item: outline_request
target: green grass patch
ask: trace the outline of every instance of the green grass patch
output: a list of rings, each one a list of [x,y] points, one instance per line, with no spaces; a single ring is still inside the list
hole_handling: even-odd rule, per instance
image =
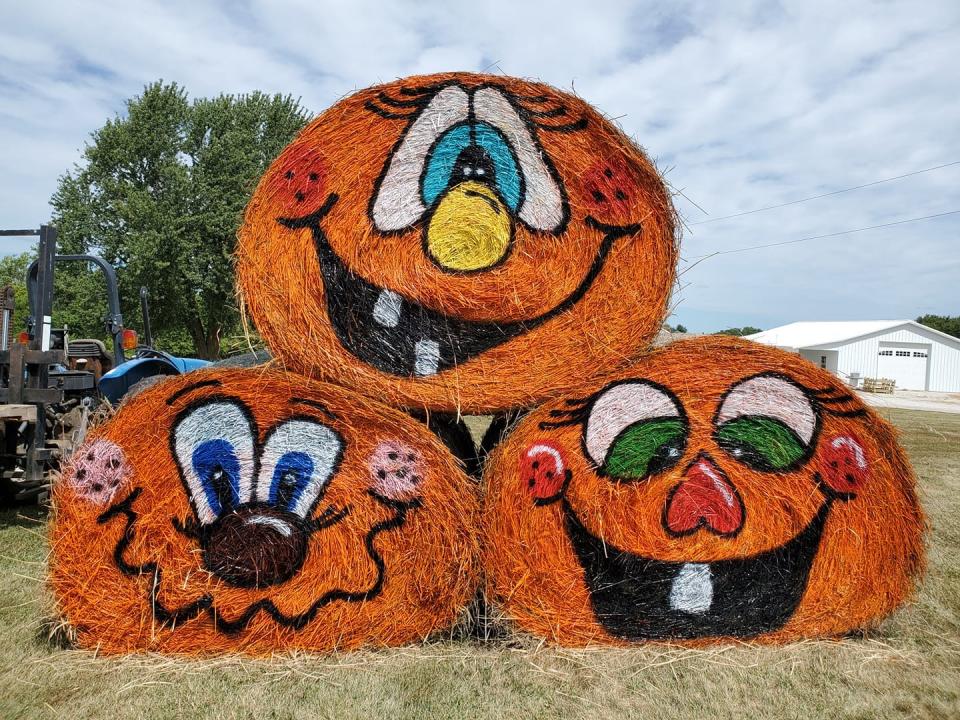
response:
[[[104,659],[91,652],[63,649],[51,640],[51,600],[44,584],[47,515],[36,507],[0,515],[0,718],[309,718],[619,718],[643,717],[721,720],[725,718],[960,718],[960,415],[894,410],[880,411],[901,428],[903,442],[917,470],[923,503],[931,522],[929,572],[918,598],[868,637],[804,642],[777,649],[737,645],[697,651],[656,644],[631,650],[570,651],[545,647],[528,639],[514,637],[483,644],[449,640],[387,651],[350,653],[332,656],[286,655],[263,661],[235,658],[188,662],[150,655]]]

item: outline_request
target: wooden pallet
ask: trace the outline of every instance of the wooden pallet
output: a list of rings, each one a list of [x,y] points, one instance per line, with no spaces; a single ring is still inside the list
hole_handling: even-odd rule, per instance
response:
[[[864,378],[862,389],[867,392],[878,393],[893,393],[895,386],[895,380],[884,378]]]

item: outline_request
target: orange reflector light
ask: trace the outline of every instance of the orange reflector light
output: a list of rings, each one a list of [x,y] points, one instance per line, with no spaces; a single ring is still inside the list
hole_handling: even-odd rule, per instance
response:
[[[129,329],[124,329],[122,333],[122,346],[124,350],[132,350],[136,348],[138,344],[138,337],[136,331]]]
[[[23,331],[18,334],[17,338],[17,342],[21,344],[25,345],[29,344],[30,340],[30,336],[27,331]]]

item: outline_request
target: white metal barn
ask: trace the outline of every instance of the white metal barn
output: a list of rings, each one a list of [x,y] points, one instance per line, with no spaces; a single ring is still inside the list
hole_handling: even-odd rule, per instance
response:
[[[951,336],[909,320],[886,321],[814,322],[796,322],[747,336],[751,340],[793,351],[847,381],[865,377],[894,379],[898,389],[960,392],[960,339]]]

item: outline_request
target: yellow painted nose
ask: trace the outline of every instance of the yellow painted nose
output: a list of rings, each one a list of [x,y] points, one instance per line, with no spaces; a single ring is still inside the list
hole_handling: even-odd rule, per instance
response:
[[[497,264],[506,256],[510,245],[512,220],[507,208],[497,194],[488,185],[471,180],[460,183],[448,190],[431,216],[427,230],[426,247],[430,256],[441,268],[456,272],[468,272],[486,269]]]

